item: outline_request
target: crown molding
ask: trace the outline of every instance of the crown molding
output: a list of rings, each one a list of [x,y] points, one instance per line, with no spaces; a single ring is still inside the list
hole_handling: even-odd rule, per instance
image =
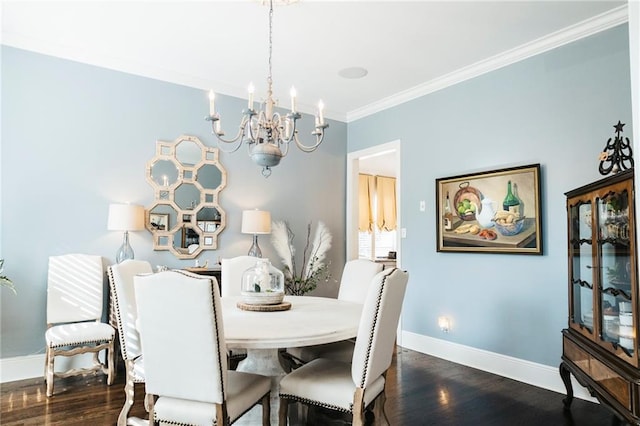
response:
[[[421,84],[347,113],[347,123],[373,114],[423,96],[493,71],[528,58],[562,46],[603,31],[628,22],[628,5],[623,5],[586,20],[519,46],[455,71],[436,79]]]

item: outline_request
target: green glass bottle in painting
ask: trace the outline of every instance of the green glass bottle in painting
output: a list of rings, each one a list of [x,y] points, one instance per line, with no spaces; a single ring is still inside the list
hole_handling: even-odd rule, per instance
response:
[[[503,210],[508,211],[516,216],[516,218],[520,218],[520,202],[518,198],[513,194],[511,181],[509,179],[507,186],[507,194],[503,201]]]

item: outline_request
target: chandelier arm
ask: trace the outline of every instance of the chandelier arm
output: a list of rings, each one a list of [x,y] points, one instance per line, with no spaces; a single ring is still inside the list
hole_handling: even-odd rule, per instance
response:
[[[229,144],[237,142],[244,134],[247,121],[247,116],[244,116],[240,124],[238,132],[236,136],[231,139],[226,139],[222,137],[222,135],[215,131],[215,121],[212,121],[212,132],[220,142],[228,143]]]
[[[233,153],[237,151],[242,145],[242,139],[238,140],[238,138],[234,139],[236,140],[230,142],[224,141],[222,141],[226,144],[233,144],[235,141],[236,145],[235,146],[228,150],[224,149],[222,144],[218,143],[218,148],[221,152],[226,153]],[[220,140],[220,138],[217,139]]]
[[[318,133],[313,132],[316,134],[316,144],[309,146],[305,145],[299,140],[297,132],[294,134],[294,138],[295,142],[299,149],[304,152],[309,153],[315,151],[319,146],[322,142],[324,138],[324,129],[321,128],[316,130]]]
[[[285,121],[289,123],[290,123],[291,128],[289,130],[289,134],[287,138],[286,132],[285,132],[283,140],[284,143],[288,144],[293,141],[294,137],[296,133],[297,125],[297,121],[298,117],[296,115],[292,114],[287,114],[285,117]]]
[[[216,113],[214,93],[210,92],[210,115],[204,119],[212,121],[212,130],[218,141],[219,150],[226,153],[232,153],[238,150],[242,144],[246,142],[248,154],[257,165],[262,166],[262,173],[266,178],[271,174],[272,168],[278,165],[282,157],[287,155],[292,141],[296,144],[301,151],[308,153],[315,151],[323,141],[326,129],[329,125],[323,120],[323,104],[319,102],[314,131],[310,133],[317,138],[313,145],[305,145],[298,138],[297,120],[303,116],[295,109],[295,89],[291,89],[291,111],[285,115],[275,111],[277,104],[273,97],[272,59],[273,45],[273,0],[269,0],[268,68],[267,85],[267,95],[259,111],[254,110],[253,91],[253,84],[249,88],[248,109],[244,110],[238,133],[233,139],[224,139],[224,132],[220,130],[220,116]],[[234,144],[231,150],[223,150],[221,144]]]
[[[280,144],[281,148],[282,156],[283,159],[288,153],[289,149],[289,144],[286,140],[285,142]]]

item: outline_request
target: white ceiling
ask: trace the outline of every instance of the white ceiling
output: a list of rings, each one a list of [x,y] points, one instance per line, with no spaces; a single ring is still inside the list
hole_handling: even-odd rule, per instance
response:
[[[627,18],[626,1],[339,1],[300,0],[288,6],[276,6],[274,11],[273,58],[274,91],[282,106],[289,107],[289,86],[296,86],[300,110],[311,113],[320,98],[326,106],[326,116],[340,120],[349,121],[568,42],[624,22]],[[268,55],[268,8],[255,0],[198,1],[8,1],[2,0],[2,43],[7,45],[203,89],[245,98],[249,81],[256,85],[256,100],[265,97]],[[369,74],[361,79],[346,79],[338,75],[338,70],[356,66],[367,68]]]

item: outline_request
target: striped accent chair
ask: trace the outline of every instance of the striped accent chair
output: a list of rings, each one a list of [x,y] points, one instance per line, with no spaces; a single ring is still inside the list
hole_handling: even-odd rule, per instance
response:
[[[68,254],[49,257],[47,292],[47,329],[45,333],[46,348],[45,365],[46,397],[52,396],[54,389],[54,377],[66,377],[101,372],[107,375],[107,384],[112,385],[115,376],[114,353],[115,330],[111,325],[102,322],[104,291],[104,271],[101,257],[87,254]],[[55,357],[62,356],[69,357],[90,352],[93,356],[93,366],[55,372],[54,367]],[[100,360],[98,354],[105,350],[104,362]]]

